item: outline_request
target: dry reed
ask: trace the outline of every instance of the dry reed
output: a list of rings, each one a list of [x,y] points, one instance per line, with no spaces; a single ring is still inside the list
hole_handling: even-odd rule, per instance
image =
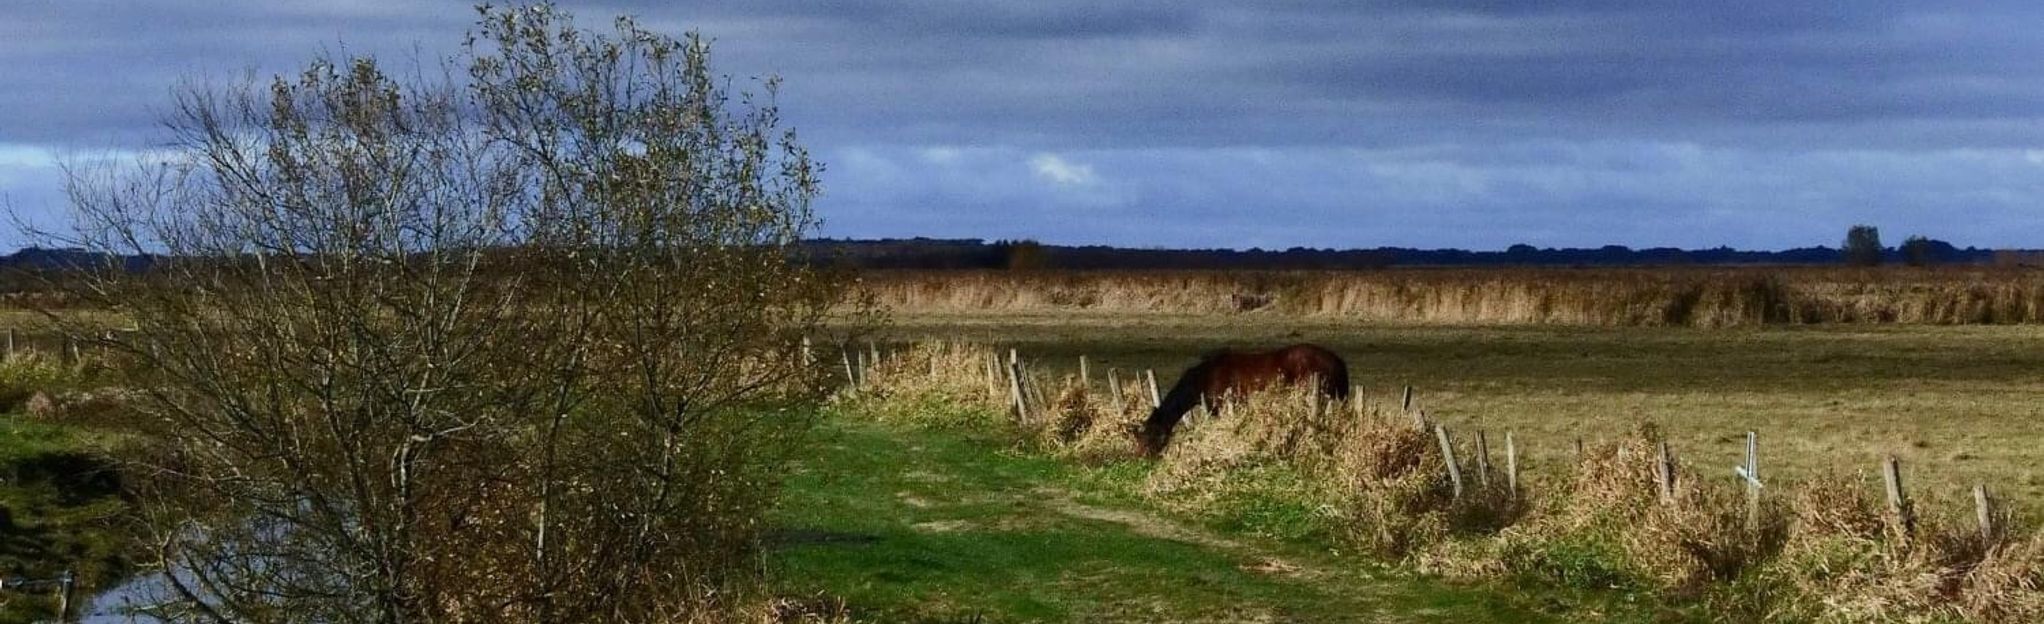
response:
[[[1716,327],[1787,323],[2007,324],[2044,322],[2044,272],[2022,268],[1969,266],[1934,269],[1794,267],[1397,269],[1369,271],[1022,271],[878,271],[864,277],[864,287],[881,305],[908,313],[1052,313],[1086,311],[1131,314],[1276,314],[1374,322],[1434,324],[1541,324]]]

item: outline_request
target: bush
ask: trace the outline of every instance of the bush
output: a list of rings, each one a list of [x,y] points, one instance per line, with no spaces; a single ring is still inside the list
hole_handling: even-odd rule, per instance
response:
[[[174,143],[134,169],[78,167],[69,183],[76,228],[62,243],[100,259],[154,253],[149,266],[99,265],[60,287],[76,301],[124,313],[138,331],[100,339],[76,323],[64,330],[114,352],[111,362],[136,389],[159,451],[148,454],[137,493],[159,555],[167,602],[209,619],[240,621],[725,621],[751,609],[763,512],[772,504],[779,467],[807,427],[819,384],[800,347],[843,293],[843,280],[793,261],[796,243],[814,227],[815,168],[766,95],[735,94],[711,71],[707,39],[667,37],[621,19],[610,32],[579,29],[565,12],[545,6],[486,8],[448,78],[389,76],[374,58],[319,58],[291,77],[181,93],[168,124]]]

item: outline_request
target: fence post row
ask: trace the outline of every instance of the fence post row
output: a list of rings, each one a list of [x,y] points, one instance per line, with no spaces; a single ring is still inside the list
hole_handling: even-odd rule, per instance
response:
[[[1887,455],[1882,462],[1882,471],[1888,508],[1896,523],[1902,539],[1905,543],[1913,539],[1915,524],[1915,517],[1905,493],[1899,466],[1899,460],[1893,455]]]
[[[1444,425],[1436,424],[1434,429],[1443,457],[1447,472],[1451,482],[1453,497],[1459,501],[1463,491],[1462,477],[1449,435]]]

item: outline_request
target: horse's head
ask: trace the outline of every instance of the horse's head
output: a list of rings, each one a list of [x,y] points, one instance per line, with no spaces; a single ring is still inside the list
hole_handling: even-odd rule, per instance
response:
[[[1131,440],[1134,451],[1138,456],[1148,458],[1160,457],[1169,439],[1169,431],[1145,424],[1132,423],[1126,427],[1125,431]]]

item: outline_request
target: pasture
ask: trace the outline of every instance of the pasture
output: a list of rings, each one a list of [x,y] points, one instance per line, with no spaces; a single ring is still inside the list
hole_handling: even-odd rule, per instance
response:
[[[1745,431],[1759,432],[1762,470],[1775,478],[1798,479],[1822,473],[1864,473],[1871,480],[1883,455],[1898,456],[1920,496],[1957,498],[1980,482],[2017,507],[2044,508],[2044,355],[2044,328],[2026,326],[1820,325],[1714,329],[1643,327],[1370,325],[1261,314],[1160,315],[1052,314],[921,315],[898,312],[884,340],[960,340],[1017,348],[1037,369],[1075,373],[1082,354],[1096,377],[1113,368],[1128,376],[1153,368],[1165,387],[1203,351],[1222,346],[1264,346],[1304,341],[1327,345],[1348,359],[1353,382],[1376,404],[1392,405],[1405,384],[1415,386],[1415,406],[1458,431],[1513,432],[1532,472],[1562,463],[1578,438],[1588,443],[1611,439],[1650,421],[1665,430],[1676,453],[1728,480],[1742,457]]]

